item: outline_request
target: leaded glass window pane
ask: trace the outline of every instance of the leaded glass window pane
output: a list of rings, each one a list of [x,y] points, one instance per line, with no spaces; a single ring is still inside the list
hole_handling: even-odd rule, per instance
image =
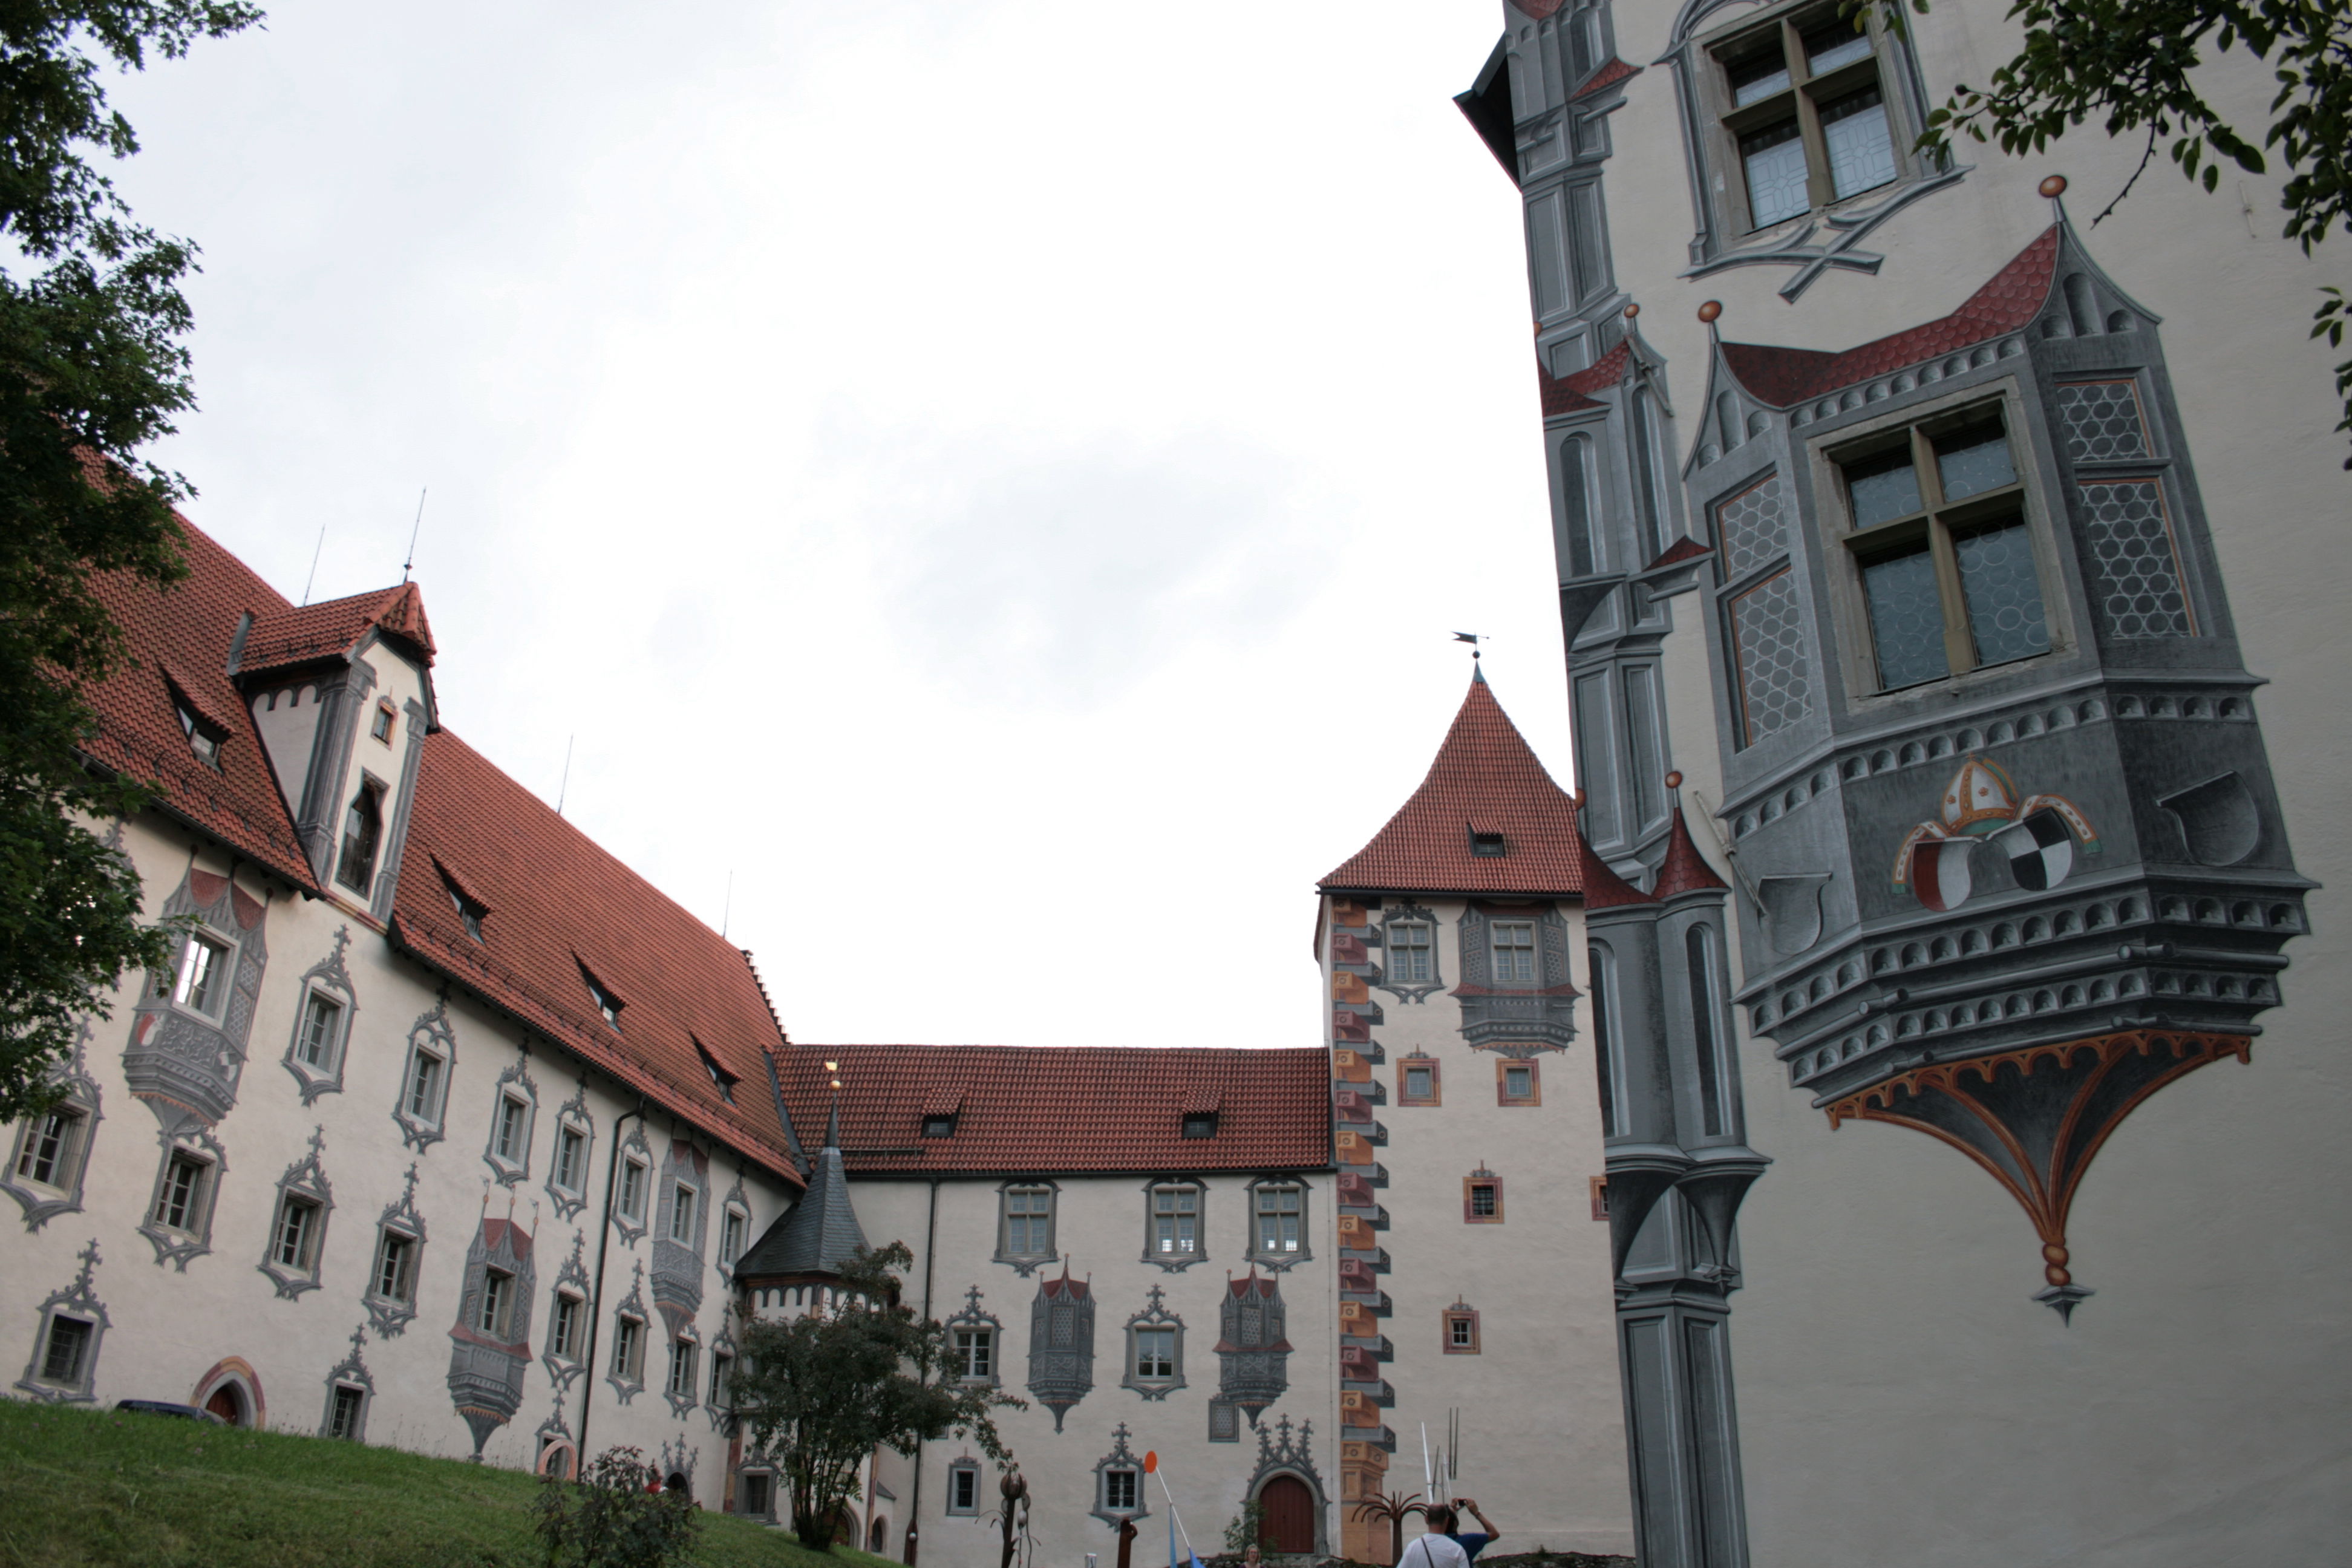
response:
[[[1805,213],[1810,206],[1805,154],[1798,122],[1792,119],[1741,138],[1740,152],[1748,188],[1753,226],[1761,228]]]
[[[1777,47],[1766,53],[1731,66],[1728,70],[1735,107],[1746,107],[1790,89],[1790,78],[1785,59]]]
[[[1954,549],[1979,663],[1990,666],[2049,650],[2050,643],[2027,528],[2021,521],[1954,538]]]
[[[1874,87],[1823,106],[1820,111],[1835,198],[1843,198],[1892,182],[1898,173],[1885,107],[1878,89]]]
[[[1862,568],[1881,687],[1895,689],[1945,677],[1948,672],[1936,572],[1929,549],[1924,542],[1915,549],[1866,563]]]
[[[1809,76],[1821,76],[1843,67],[1871,57],[1873,45],[1867,34],[1853,30],[1850,26],[1841,24],[1817,31],[1805,37],[1804,41]]]
[[[1908,446],[1847,466],[1844,470],[1856,529],[1863,529],[1923,510],[1924,502]]]
[[[1998,422],[1970,426],[1935,439],[1938,474],[1947,503],[2018,482],[2005,434]]]

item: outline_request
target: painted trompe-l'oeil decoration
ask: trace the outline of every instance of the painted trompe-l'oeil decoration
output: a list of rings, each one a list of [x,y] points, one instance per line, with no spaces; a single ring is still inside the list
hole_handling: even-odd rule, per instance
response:
[[[1960,907],[1972,893],[1971,857],[1979,843],[1990,841],[2005,855],[2019,887],[2041,892],[2062,883],[2072,869],[2074,845],[2078,839],[2086,853],[2098,853],[2099,841],[2085,816],[2069,799],[2051,793],[2021,796],[2015,781],[1998,764],[1980,755],[1969,756],[1942,795],[1938,816],[1917,824],[1905,837],[1895,856],[1892,880],[1910,887],[1921,904],[1939,913]]]

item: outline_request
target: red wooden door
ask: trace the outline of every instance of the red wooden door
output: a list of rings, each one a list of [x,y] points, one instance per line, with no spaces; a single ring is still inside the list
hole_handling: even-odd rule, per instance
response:
[[[216,1389],[206,1403],[205,1409],[231,1426],[244,1425],[242,1403],[234,1384],[224,1384]]]
[[[1292,1554],[1311,1553],[1315,1549],[1314,1498],[1307,1486],[1294,1476],[1279,1475],[1270,1479],[1260,1491],[1258,1500],[1262,1509],[1260,1545],[1265,1552]]]

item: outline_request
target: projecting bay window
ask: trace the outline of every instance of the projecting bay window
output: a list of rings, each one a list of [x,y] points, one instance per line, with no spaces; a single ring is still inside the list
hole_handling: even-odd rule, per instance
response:
[[[1832,9],[1789,13],[1714,47],[1711,57],[1724,145],[1735,150],[1739,199],[1748,230],[1765,228],[1895,182],[1904,171],[1887,102],[1886,64],[1876,27],[1858,32],[1851,20]]]
[[[1862,687],[1894,691],[2046,653],[2053,647],[2037,540],[2001,405],[1978,405],[1886,432],[1831,454],[1845,501],[1843,543],[1867,630],[1871,664]]]
[[[1490,944],[1493,983],[1498,985],[1531,985],[1537,983],[1535,925],[1528,921],[1497,921],[1493,925]]]

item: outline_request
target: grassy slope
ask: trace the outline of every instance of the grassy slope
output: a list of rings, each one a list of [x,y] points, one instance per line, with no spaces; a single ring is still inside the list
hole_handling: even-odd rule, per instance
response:
[[[48,1406],[0,1397],[0,1565],[49,1568],[540,1568],[527,1511],[537,1479],[511,1471],[304,1436],[237,1430],[157,1417]],[[882,1559],[842,1548],[830,1557],[803,1550],[788,1534],[723,1515],[708,1514],[694,1561],[704,1568],[896,1568]]]

